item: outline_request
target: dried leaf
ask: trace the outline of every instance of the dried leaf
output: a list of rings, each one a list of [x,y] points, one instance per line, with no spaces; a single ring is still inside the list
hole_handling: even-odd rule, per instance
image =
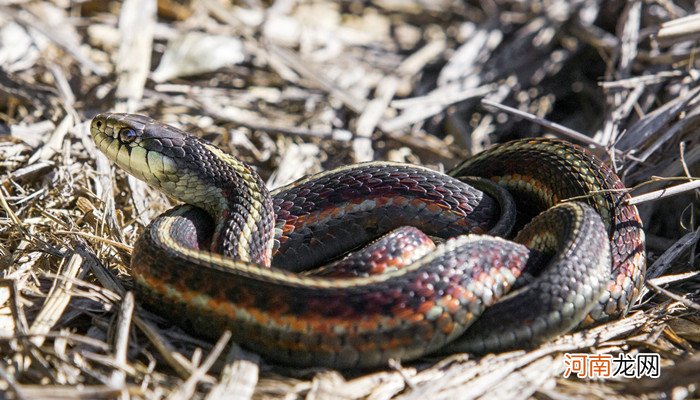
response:
[[[170,41],[161,61],[157,68],[150,77],[155,81],[160,82],[179,77],[211,72],[223,67],[240,63],[245,60],[246,56],[241,41],[235,37],[218,35],[210,35],[198,32],[189,32]]]

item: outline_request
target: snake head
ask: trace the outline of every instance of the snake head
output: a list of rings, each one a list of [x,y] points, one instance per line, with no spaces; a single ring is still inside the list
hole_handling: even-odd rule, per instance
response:
[[[95,116],[91,123],[90,131],[97,146],[108,158],[133,176],[146,182],[152,186],[181,201],[204,208],[212,213],[216,213],[221,209],[220,188],[215,187],[210,180],[202,176],[204,170],[193,162],[195,157],[206,157],[208,143],[175,127],[161,123],[148,117],[132,114],[106,113]]]
[[[161,123],[148,117],[131,114],[105,113],[92,118],[90,130],[97,147],[112,161],[125,171],[178,200],[205,209],[215,220],[222,220],[242,207],[252,206],[257,213],[272,213],[271,198],[263,181],[249,166],[206,141],[191,135],[175,127]]]
[[[105,113],[93,117],[90,130],[97,147],[111,160],[123,169],[137,178],[141,179],[175,197],[181,197],[177,192],[173,193],[171,186],[180,180],[187,171],[187,166],[184,160],[186,143],[196,139],[176,128],[159,122],[148,117],[133,114]]]

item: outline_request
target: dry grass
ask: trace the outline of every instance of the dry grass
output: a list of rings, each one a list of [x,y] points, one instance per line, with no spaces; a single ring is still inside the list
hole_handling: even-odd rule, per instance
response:
[[[251,0],[232,5],[224,1],[128,0],[124,2],[0,0],[0,254],[3,276],[0,286],[0,385],[4,398],[348,398],[557,398],[671,395],[675,398],[699,398],[700,371],[697,255],[700,157],[697,43],[700,21],[689,1],[449,1],[277,1],[270,6]],[[255,166],[272,187],[282,185],[309,173],[365,160],[395,160],[445,168],[495,142],[526,136],[546,134],[576,139],[613,164],[637,200],[646,227],[650,284],[639,305],[627,318],[564,337],[535,350],[472,359],[466,355],[428,358],[378,371],[347,373],[315,369],[301,370],[272,365],[222,339],[216,346],[194,338],[140,308],[130,293],[129,248],[147,222],[172,204],[166,198],[115,169],[97,152],[86,128],[90,117],[104,110],[138,112],[172,123],[215,142]],[[562,377],[565,351],[600,353],[660,353],[663,368],[660,379],[594,381]]]

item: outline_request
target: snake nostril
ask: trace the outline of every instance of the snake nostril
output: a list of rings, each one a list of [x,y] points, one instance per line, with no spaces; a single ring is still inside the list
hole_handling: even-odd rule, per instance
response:
[[[103,127],[102,126],[102,122],[101,121],[97,121],[96,123],[96,127],[99,128]]]

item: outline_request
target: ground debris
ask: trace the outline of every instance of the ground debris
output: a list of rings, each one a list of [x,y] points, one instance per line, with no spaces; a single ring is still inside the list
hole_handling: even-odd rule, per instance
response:
[[[257,1],[187,0],[65,1],[12,0],[0,2],[0,306],[0,389],[9,398],[313,398],[546,398],[656,396],[663,393],[674,398],[697,398],[700,332],[698,259],[700,175],[700,96],[697,41],[700,36],[700,12],[688,1],[516,0]],[[468,355],[435,356],[377,371],[345,373],[315,369],[301,370],[270,364],[223,337],[215,346],[187,334],[134,304],[128,267],[131,247],[147,222],[172,205],[169,199],[114,168],[96,149],[87,129],[91,116],[109,110],[146,114],[204,137],[254,166],[273,188],[308,174],[360,161],[381,160],[412,162],[443,170],[494,143],[529,136],[557,136],[578,142],[612,164],[629,188],[645,224],[651,283],[637,306],[626,318],[562,337],[539,348],[472,359]],[[661,378],[564,378],[567,351],[591,354],[655,353],[661,356]]]

